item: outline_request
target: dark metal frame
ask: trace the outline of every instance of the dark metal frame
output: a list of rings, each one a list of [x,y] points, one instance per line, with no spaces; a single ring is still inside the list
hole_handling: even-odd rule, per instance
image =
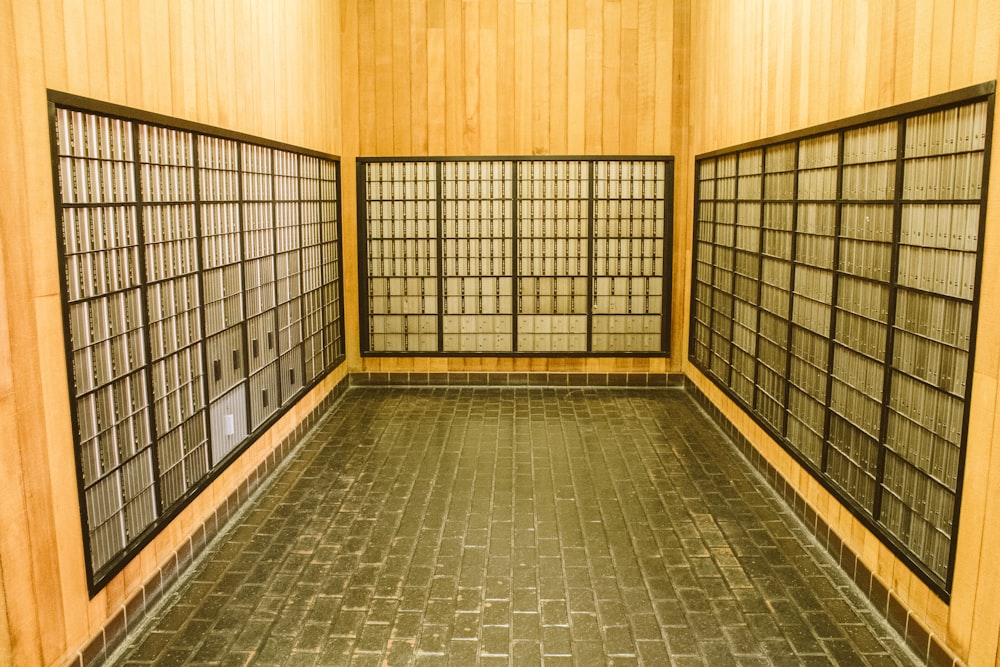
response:
[[[358,275],[361,355],[373,357],[587,357],[670,357],[672,311],[673,213],[674,157],[659,155],[600,155],[554,156],[510,155],[504,156],[448,156],[360,157],[356,159],[357,179]],[[664,233],[662,238],[663,248],[663,283],[660,350],[628,352],[620,351],[517,351],[517,286],[520,275],[517,264],[518,228],[518,163],[538,161],[581,161],[589,164],[588,175],[589,184],[587,204],[589,253],[587,283],[588,287],[587,312],[587,344],[591,348],[593,316],[594,242],[595,163],[603,161],[651,161],[664,163]],[[446,162],[482,162],[509,161],[512,165],[512,271],[512,349],[508,351],[443,351],[443,322],[444,314],[442,285],[445,277],[441,264],[443,255],[441,248],[444,240],[442,198],[442,164]],[[422,162],[434,163],[437,183],[437,252],[438,311],[435,315],[438,321],[438,349],[434,351],[372,351],[369,337],[368,284],[368,256],[367,247],[368,229],[365,166],[372,163],[403,163]]]
[[[949,601],[953,582],[963,487],[975,360],[978,314],[981,303],[983,253],[996,87],[996,81],[991,81],[943,94],[788,133],[698,155],[695,160],[690,303],[688,335],[689,341],[688,360],[720,389],[877,537],[944,601]],[[844,199],[842,191],[844,132],[889,121],[899,122],[895,174],[895,193],[892,200],[875,200],[880,204],[892,204],[893,211],[891,268],[894,276],[898,266],[902,210],[904,201],[902,184],[905,155],[905,124],[907,119],[958,106],[978,102],[987,102],[986,143],[983,153],[983,177],[979,216],[978,240],[964,405],[947,575],[944,579],[929,570],[914,553],[879,524],[889,407],[886,401],[892,375],[895,301],[900,286],[891,277],[888,283],[890,299],[887,325],[885,357],[881,364],[884,374],[874,501],[871,514],[832,482],[825,471],[826,456],[829,446],[833,360],[835,343],[838,281],[834,280],[831,305],[826,394],[823,403],[825,427],[822,464],[818,466],[802,454],[786,437],[789,403],[788,372],[785,379],[784,426],[780,432],[760,415],[753,403],[748,404],[730,388],[728,378],[719,378],[711,368],[712,349],[709,340],[707,364],[696,357],[696,316],[699,246],[706,244],[713,250],[711,266],[715,267],[715,238],[707,239],[700,238],[699,213],[702,201],[700,167],[704,160],[739,154],[750,149],[771,147],[838,132],[838,148],[836,198],[822,201],[836,207],[834,241],[840,238],[842,204],[858,204],[858,199]],[[796,150],[794,197],[778,203],[793,203],[791,265],[796,267],[795,251],[798,182],[801,167]],[[785,355],[791,364],[791,332],[797,325],[792,322],[792,298],[794,294],[794,269],[790,285],[787,321],[788,348]],[[763,232],[764,206],[768,203],[762,186],[760,227]],[[831,274],[842,274],[835,256]],[[706,283],[714,300],[717,290],[712,283]],[[919,200],[929,204],[956,200]],[[762,233],[758,255],[764,258]],[[758,301],[758,339],[761,308]],[[713,329],[710,321],[705,323],[711,335]],[[834,242],[834,252],[838,253],[840,244]],[[941,295],[950,300],[965,300]],[[755,370],[761,363],[757,356]],[[763,284],[762,274],[757,280]]]
[[[60,236],[63,228],[63,207],[60,186],[59,152],[56,131],[56,107],[191,133],[193,137],[194,200],[190,202],[195,212],[197,273],[204,272],[201,215],[201,180],[198,175],[198,136],[220,138],[320,159],[334,166],[336,183],[335,223],[336,238],[320,244],[332,243],[336,249],[338,296],[341,306],[335,322],[340,348],[329,363],[325,356],[326,344],[322,346],[323,369],[308,384],[304,381],[292,398],[300,399],[344,362],[346,354],[340,161],[337,156],[211,126],[55,91],[48,90],[48,107],[56,224]],[[294,402],[281,406],[279,385],[279,408],[252,431],[249,390],[246,399],[247,436],[221,460],[213,460],[211,448],[211,404],[208,380],[205,316],[204,281],[199,279],[198,317],[201,322],[201,389],[203,393],[208,467],[205,475],[193,483],[166,508],[162,504],[157,452],[158,443],[151,372],[147,372],[146,386],[150,426],[151,456],[154,468],[153,487],[156,516],[143,532],[126,542],[125,548],[98,570],[94,570],[87,511],[79,418],[75,407],[70,409],[74,440],[74,453],[88,588],[92,598],[139,553],[157,535],[275,423],[294,406]],[[68,396],[71,407],[76,404],[71,333],[66,243],[58,242],[64,345],[68,376]],[[143,310],[142,316],[148,324],[146,258],[140,258],[140,283],[138,287]],[[236,325],[242,329],[245,377],[242,382],[248,383],[246,310],[244,302],[244,319]],[[140,238],[144,235],[142,192],[137,186],[135,207]],[[146,360],[143,367],[151,369],[153,362],[148,335],[144,337]],[[243,272],[243,225],[239,231],[241,276]],[[300,299],[303,295],[301,259],[298,274]],[[243,203],[242,182],[239,178],[237,205]],[[301,205],[301,172],[299,178],[299,198],[295,201]],[[272,212],[275,205],[272,168]],[[319,328],[325,337],[328,322]],[[276,301],[273,316],[278,318]],[[136,168],[135,180],[139,182],[139,172]],[[241,150],[238,164],[243,164]],[[240,299],[245,302],[245,288]]]

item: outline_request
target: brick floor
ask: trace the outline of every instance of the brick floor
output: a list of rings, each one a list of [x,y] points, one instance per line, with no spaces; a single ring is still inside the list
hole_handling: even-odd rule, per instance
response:
[[[914,658],[687,395],[675,389],[464,388],[352,388],[316,428],[269,487],[211,548],[207,556],[113,661],[125,665],[680,665],[910,665]]]

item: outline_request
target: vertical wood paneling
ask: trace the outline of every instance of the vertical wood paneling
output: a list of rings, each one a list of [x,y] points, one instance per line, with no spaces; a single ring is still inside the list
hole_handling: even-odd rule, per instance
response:
[[[415,4],[410,7],[410,18],[408,50],[408,61],[413,73],[410,77],[411,147],[413,153],[426,153],[428,149],[428,80],[425,74],[428,70],[427,7],[423,4]]]
[[[635,147],[637,152],[655,152],[654,136],[656,127],[657,89],[657,50],[656,37],[658,25],[656,3],[649,0],[640,0],[636,10],[638,25],[636,37],[637,58],[636,73],[636,113],[637,119],[636,124]],[[669,109],[671,100],[668,95],[662,104]],[[665,8],[660,14],[667,15]],[[664,86],[669,89],[669,83]],[[666,126],[671,127],[669,121]]]
[[[674,8],[687,6],[688,2],[664,3],[653,0],[421,0],[389,4],[363,0],[357,3],[358,19],[354,25],[344,25],[345,34],[357,33],[358,67],[346,67],[355,83],[344,82],[346,90],[360,90],[353,103],[359,121],[358,147],[359,155],[461,155],[672,154],[678,151],[673,120],[675,94],[685,88],[674,67]],[[448,360],[367,359],[360,365],[367,370],[397,371],[453,368]],[[553,370],[564,361],[532,360],[532,370]],[[673,340],[682,341],[683,324],[679,314],[673,314]],[[482,367],[483,361],[474,358],[463,362],[469,371]],[[408,16],[409,31],[399,30],[401,13]],[[658,361],[661,367],[679,368],[680,361]],[[676,260],[681,279],[674,288],[683,288],[683,262]],[[373,101],[366,93],[365,86],[374,85],[378,92]],[[616,361],[607,359],[598,368],[611,371]],[[644,361],[634,360],[626,368],[636,371]]]
[[[368,0],[358,3],[357,37],[360,54],[357,71],[361,153],[374,155],[433,154],[643,154],[671,151],[670,121],[673,78],[672,8],[651,0],[608,2],[601,0],[423,0],[385,5]],[[378,90],[373,105],[364,88],[371,85]]]
[[[221,0],[209,4],[186,0],[139,4],[125,0],[0,0],[0,80],[6,103],[0,139],[4,148],[0,157],[0,246],[5,250],[0,265],[0,483],[0,562],[0,664],[60,665],[99,629],[240,482],[279,440],[267,436],[199,498],[104,590],[92,599],[87,594],[65,371],[56,229],[51,182],[51,167],[46,87],[337,153],[341,144],[339,4],[313,0]],[[284,420],[271,432],[287,433],[294,425]]]
[[[833,120],[996,78],[1000,68],[1000,6],[997,0],[889,0],[877,2],[819,0],[812,2],[735,3],[721,0],[693,3],[691,81],[692,153],[698,153]],[[1000,579],[991,564],[1000,542],[1000,461],[993,440],[1000,422],[997,388],[1000,370],[1000,314],[985,304],[980,313],[979,335],[955,579],[950,605],[943,602],[816,484],[773,443],[734,409],[734,415],[760,448],[869,565],[910,607],[916,616],[972,665],[996,663],[1000,604],[994,592],[1000,588]],[[1000,239],[995,233],[1000,217],[997,205],[1000,177],[994,161],[984,252],[983,286],[1000,281]],[[994,132],[994,158],[999,145]]]

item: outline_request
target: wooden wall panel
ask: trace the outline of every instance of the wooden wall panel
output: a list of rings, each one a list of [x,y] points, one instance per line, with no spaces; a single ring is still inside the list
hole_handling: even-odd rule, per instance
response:
[[[708,0],[692,4],[690,85],[691,151],[696,154],[837,119],[998,78],[1000,67],[1000,2],[996,0],[891,0],[873,3],[854,0],[848,2],[777,0],[765,3]],[[937,636],[944,638],[959,656],[975,665],[996,663],[1000,620],[1000,578],[991,562],[1000,548],[1000,447],[992,446],[1000,423],[1000,312],[986,304],[980,314],[976,367],[955,580],[950,604],[941,601],[753,423],[690,367],[687,372],[728,413],[766,456],[845,540]],[[1000,172],[994,159],[984,252],[985,299],[1000,277]],[[994,131],[994,157],[1000,144]]]
[[[4,90],[0,145],[0,248],[0,482],[0,602],[0,664],[58,665],[90,639],[163,562],[296,424],[339,377],[324,382],[195,501],[98,595],[91,599],[87,593],[66,378],[53,197],[46,92],[49,88],[213,125],[337,154],[341,149],[340,57],[340,6],[325,0],[220,0],[210,3],[187,0],[141,3],[124,0],[0,0],[0,90]]]
[[[358,66],[345,64],[345,77],[351,76],[362,94],[345,98],[345,106],[355,105],[359,111],[359,150],[362,155],[479,154],[632,154],[669,153],[672,148],[668,131],[657,136],[653,123],[669,121],[673,82],[672,34],[673,8],[651,0],[624,0],[620,2],[549,0],[506,2],[499,0],[414,0],[408,3],[379,3],[369,0],[358,2],[356,20],[343,26],[344,35],[357,32]],[[364,92],[371,85],[377,92],[374,100]],[[590,129],[582,138],[580,125]]]
[[[418,0],[394,3],[359,0],[356,17],[344,16],[344,90],[358,90],[358,96],[344,95],[344,118],[358,117],[357,155],[488,155],[665,154],[681,155],[672,123],[675,99],[684,99],[674,65],[674,11],[688,2],[666,3],[649,0]],[[508,361],[512,368],[557,371],[585,363],[597,372],[626,369],[634,372],[680,370],[677,352],[668,360]],[[470,370],[494,368],[496,360],[352,359],[352,370]],[[672,338],[678,351],[685,328],[679,311],[673,315]],[[356,276],[348,274],[349,307],[356,318]],[[356,53],[351,53],[346,35],[357,40]],[[679,255],[674,266],[683,274],[684,264]],[[679,219],[687,209],[675,208]]]

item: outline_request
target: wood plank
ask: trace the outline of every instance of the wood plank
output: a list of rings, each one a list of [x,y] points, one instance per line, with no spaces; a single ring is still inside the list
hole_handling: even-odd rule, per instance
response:
[[[192,71],[189,63],[185,63],[185,58],[190,59],[190,54],[185,54],[184,34],[185,28],[181,23],[181,5],[178,1],[170,4],[168,8],[169,18],[167,25],[160,27],[167,30],[168,46],[168,57],[170,76],[168,83],[171,87],[171,94],[174,105],[170,111],[172,115],[191,119],[194,110],[189,108],[195,100],[188,100],[185,82],[188,74]]]
[[[656,40],[657,20],[657,3],[652,0],[639,0],[637,8],[637,23],[636,100],[636,122],[635,151],[639,153],[653,153],[656,118],[655,115],[657,99],[657,72],[656,65],[657,53],[660,46]],[[663,13],[668,13],[668,7],[663,7]]]
[[[431,155],[443,155],[447,149],[447,118],[446,87],[445,83],[446,75],[446,36],[443,28],[429,28],[427,42],[428,54],[427,78],[428,86],[428,150]]]
[[[626,28],[621,31],[621,51],[622,55],[620,89],[620,94],[617,102],[619,121],[618,141],[620,153],[629,155],[639,153],[638,135],[640,122],[639,117],[639,83],[637,75],[639,55],[639,48],[638,29]]]
[[[81,27],[87,24],[85,0],[64,0],[63,15],[64,40],[67,57],[67,74],[68,92],[84,93],[89,86],[90,80],[89,52],[86,45],[86,31]]]
[[[40,371],[40,351],[36,331],[36,298],[41,294],[51,294],[58,283],[51,189],[35,189],[51,178],[49,130],[44,84],[44,57],[40,12],[32,4],[16,3],[0,8],[0,20],[6,27],[0,34],[11,35],[7,46],[15,57],[4,59],[0,79],[9,105],[1,135],[5,151],[0,167],[5,212],[0,219],[0,246],[3,250],[5,306],[14,314],[7,328],[10,370],[14,396],[6,404],[13,406],[15,419],[4,432],[9,443],[5,450],[4,480],[5,495],[12,495],[2,514],[12,525],[3,524],[13,535],[1,538],[0,553],[5,557],[4,575],[25,580],[13,584],[9,578],[4,585],[12,615],[8,622],[16,638],[23,633],[30,644],[22,648],[14,641],[15,659],[37,657],[46,665],[58,660],[65,644],[65,625],[59,575],[59,543],[52,524],[52,481],[48,475],[49,447],[57,445],[46,437],[43,391],[46,386]],[[40,617],[39,609],[52,611],[49,623]],[[32,221],[48,221],[43,226]]]
[[[348,172],[353,173],[351,158],[358,155],[360,137],[358,96],[354,94],[346,94],[340,91],[359,91],[361,87],[359,80],[359,47],[358,10],[357,3],[345,2],[341,4],[340,30],[342,37],[340,47],[340,57],[341,87],[335,91],[339,99],[342,119],[342,129],[339,150],[343,158],[342,167],[342,175],[346,176]],[[343,220],[345,229],[353,230],[356,225],[355,215],[349,213],[355,209],[344,206],[345,215]],[[342,189],[342,196],[351,196],[353,201],[355,189]],[[343,247],[356,249],[353,244]]]
[[[581,28],[573,28],[569,30],[567,46],[568,51],[567,60],[567,144],[566,153],[571,154],[581,154],[586,152],[585,135],[586,95],[586,30]]]
[[[2,563],[0,563],[0,664],[14,664],[13,648],[11,644],[12,638],[12,633],[8,621],[8,614],[6,602],[6,596],[3,586],[3,572]],[[13,414],[8,414],[7,407],[0,398],[0,423],[7,423],[2,420],[8,417],[13,418]]]
[[[412,70],[409,80],[410,86],[410,103],[411,115],[408,123],[411,132],[410,143],[410,153],[417,155],[426,155],[428,151],[428,130],[429,126],[428,109],[428,56],[427,33],[427,6],[425,2],[411,2],[410,9],[409,44],[409,59]]]
[[[603,58],[602,62],[603,78],[602,119],[602,146],[605,153],[622,153],[619,133],[622,109],[618,102],[622,93],[621,82],[623,65],[621,23],[621,8],[619,4],[608,3],[604,5],[603,18]]]
[[[284,52],[279,57],[279,49],[274,48],[281,32],[276,23],[283,20],[285,11],[275,11],[274,2],[263,2],[251,15],[256,21],[256,28],[253,32],[254,60],[257,76],[251,80],[253,87],[245,90],[246,99],[253,100],[252,108],[259,110],[254,123],[246,125],[249,130],[270,138],[282,138],[286,136],[286,129],[283,122],[284,114],[279,113],[278,105],[280,100],[287,100],[287,80],[281,70],[281,64],[284,60]]]
[[[467,2],[462,4],[463,14],[463,48],[464,80],[462,89],[464,100],[464,106],[462,138],[463,153],[469,155],[481,155],[481,118],[483,114],[493,115],[494,111],[480,109],[481,86],[480,73],[480,56],[479,7],[478,3]]]
[[[200,28],[199,33],[200,39],[196,40],[196,63],[200,63],[199,70],[199,111],[200,117],[213,124],[220,125],[218,96],[213,91],[219,91],[218,57],[209,58],[207,54],[221,51],[217,45],[216,14],[214,10],[199,4],[196,10]]]
[[[128,66],[126,62],[124,42],[125,35],[124,16],[122,4],[122,0],[105,0],[105,15],[104,28],[107,56],[106,54],[107,100],[121,104],[127,104],[127,93],[126,74]],[[46,71],[46,77],[50,76]]]
[[[653,154],[669,154],[683,150],[688,146],[689,132],[689,120],[686,112],[691,101],[692,91],[690,85],[692,64],[690,46],[691,8],[689,2],[675,3],[670,10],[660,3],[655,3],[655,31],[653,37],[655,44],[655,67],[653,111],[653,133],[651,146]]]
[[[516,50],[515,31],[515,4],[504,0],[498,3],[496,36],[497,42],[497,88],[496,92],[497,140],[497,152],[501,154],[512,154],[516,153],[515,142],[515,54]]]
[[[603,129],[604,70],[603,65],[604,52],[603,27],[603,4],[598,0],[586,0],[586,84],[585,153],[599,154],[604,152]]]
[[[169,7],[167,3],[158,3],[146,9],[146,13],[150,14],[152,21],[151,33],[154,40],[155,74],[156,82],[152,89],[156,91],[156,100],[152,109],[159,113],[171,114],[173,107],[173,95],[170,84],[171,77],[169,53],[170,47],[168,26],[169,22]]]
[[[866,19],[867,29],[866,38],[864,44],[866,69],[864,83],[864,109],[873,109],[881,107],[879,100],[881,85],[881,70],[882,44],[886,33],[892,31],[893,27],[890,21],[883,21],[883,11],[884,5],[880,3],[872,3],[867,6],[867,15]]]
[[[777,84],[780,61],[777,56],[777,51],[780,46],[781,34],[776,28],[781,16],[781,7],[770,3],[764,3],[761,8],[761,42],[759,47],[761,60],[761,89],[760,94],[761,136],[770,136],[774,134],[774,128],[778,118],[776,109],[780,103],[779,98],[786,96]]]
[[[880,44],[881,54],[879,65],[879,107],[889,106],[896,100],[897,78],[895,55],[898,50],[899,39],[899,23],[891,18],[895,16],[896,0],[886,0],[886,6],[883,12],[883,17],[878,24],[884,26],[883,39]]]
[[[929,79],[929,90],[930,94],[945,92],[950,89],[950,76],[952,56],[954,52],[952,48],[952,34],[954,22],[955,5],[960,3],[939,3],[934,4],[930,40],[930,48],[927,54],[930,58]]]
[[[64,32],[65,26],[63,7],[63,0],[52,0],[40,5],[42,31],[41,40],[44,45],[45,73],[45,81],[47,86],[55,90],[66,91],[69,86],[65,36]]]
[[[414,115],[410,102],[410,82],[412,65],[410,61],[410,18],[409,3],[393,3],[391,18],[391,43],[389,53],[392,62],[390,83],[391,87],[391,115],[386,118],[391,124],[392,138],[392,155],[409,155],[413,153],[411,142],[411,122]]]
[[[479,53],[479,89],[480,149],[483,155],[494,155],[499,153],[499,143],[498,128],[500,111],[498,107],[498,9],[496,0],[485,0],[480,8]]]
[[[970,439],[967,445],[969,460],[978,461],[978,465],[966,465],[963,496],[967,498],[978,490],[982,495],[976,497],[986,499],[981,524],[968,521],[964,515],[959,529],[964,535],[967,524],[972,531],[979,527],[982,533],[978,555],[981,563],[974,591],[975,599],[969,643],[968,664],[986,664],[994,660],[998,652],[994,630],[1000,626],[1000,598],[996,594],[998,579],[996,571],[990,564],[1000,548],[1000,522],[996,519],[1000,506],[1000,447],[985,445],[995,437],[1000,427],[1000,396],[993,403],[992,439],[973,443]],[[994,383],[989,388],[997,388]],[[974,542],[976,538],[968,537]]]
[[[550,78],[549,89],[550,118],[549,127],[548,150],[551,154],[563,155],[568,153],[568,59],[568,15],[567,0],[550,0],[549,63]]]
[[[446,153],[450,155],[459,155],[463,153],[464,147],[465,89],[464,80],[464,68],[462,60],[463,45],[463,3],[459,0],[445,0],[445,47],[446,51],[445,74],[445,115]]]
[[[392,19],[395,9],[399,5],[380,7],[374,16],[374,55],[374,70],[373,75],[375,90],[374,107],[363,111],[372,117],[376,125],[376,141],[375,152],[379,155],[392,155],[394,150],[393,116],[394,112],[393,101],[394,97],[392,47]]]
[[[513,154],[532,154],[531,144],[533,139],[532,82],[533,53],[531,4],[520,2],[515,4],[515,19],[514,38],[515,42],[514,69],[514,122],[514,135]]]
[[[551,9],[548,0],[538,0],[531,4],[531,79],[531,134],[529,154],[543,155],[551,153],[550,144],[551,81],[552,81],[549,22]]]
[[[868,17],[866,8],[850,4],[844,4],[842,9],[843,13],[843,30],[844,36],[839,60],[843,63],[839,89],[843,91],[841,115],[855,115],[865,111],[865,101],[867,62],[866,53],[864,49],[867,45]]]
[[[950,89],[956,89],[974,83],[972,75],[975,50],[975,38],[978,14],[978,6],[976,2],[957,2],[954,6],[953,39],[959,46],[951,49],[948,60],[949,67],[948,80]],[[972,48],[967,48],[971,39]]]
[[[357,56],[358,60],[357,77],[357,101],[355,105],[358,114],[360,134],[358,151],[360,155],[375,155],[379,154],[377,135],[377,124],[375,120],[376,104],[375,49],[375,12],[372,4],[365,2],[357,4],[357,25],[358,43]],[[428,80],[433,84],[433,78]],[[433,104],[434,97],[430,96]]]
[[[1000,70],[1000,23],[1000,12],[997,8],[997,0],[981,0],[977,14],[975,37],[975,53],[973,67],[972,83],[996,79]]]
[[[4,451],[4,465],[0,465],[0,523],[4,527],[0,534],[1,587],[5,603],[3,626],[10,636],[0,647],[0,657],[10,656],[9,664],[42,664],[41,639],[30,556],[24,545],[30,545],[23,481],[22,443],[20,439],[19,386],[22,376],[15,371],[16,356],[20,353],[17,342],[20,311],[26,300],[23,276],[27,274],[22,253],[16,251],[24,245],[19,239],[24,221],[29,219],[26,212],[26,182],[21,176],[24,151],[19,105],[22,92],[17,65],[19,50],[15,39],[0,40],[0,88],[9,102],[11,113],[0,127],[0,144],[5,147],[0,153],[0,191],[4,204],[0,209],[0,245],[4,250],[0,255],[0,424],[4,433],[9,434]],[[4,0],[0,5],[0,35],[15,35],[14,0]],[[41,38],[29,32],[22,35],[22,39]]]
[[[801,27],[808,22],[809,3],[794,3],[792,10],[792,23],[796,28],[792,30],[791,51],[791,59],[789,76],[793,92],[790,96],[789,109],[790,129],[804,127],[807,122],[808,79],[807,74],[809,70],[808,65],[809,42]]]
[[[912,64],[910,86],[906,99],[912,100],[928,96],[931,90],[930,85],[931,54],[934,0],[914,0],[913,27],[913,36],[911,58]]]
[[[810,39],[818,42],[816,49],[810,56],[815,59],[811,64],[816,77],[813,81],[817,85],[811,90],[810,111],[810,123],[815,124],[830,118],[832,77],[831,76],[831,58],[833,51],[833,42],[830,29],[831,15],[831,3],[822,3],[822,12],[815,12],[811,15],[812,21],[810,28]]]

